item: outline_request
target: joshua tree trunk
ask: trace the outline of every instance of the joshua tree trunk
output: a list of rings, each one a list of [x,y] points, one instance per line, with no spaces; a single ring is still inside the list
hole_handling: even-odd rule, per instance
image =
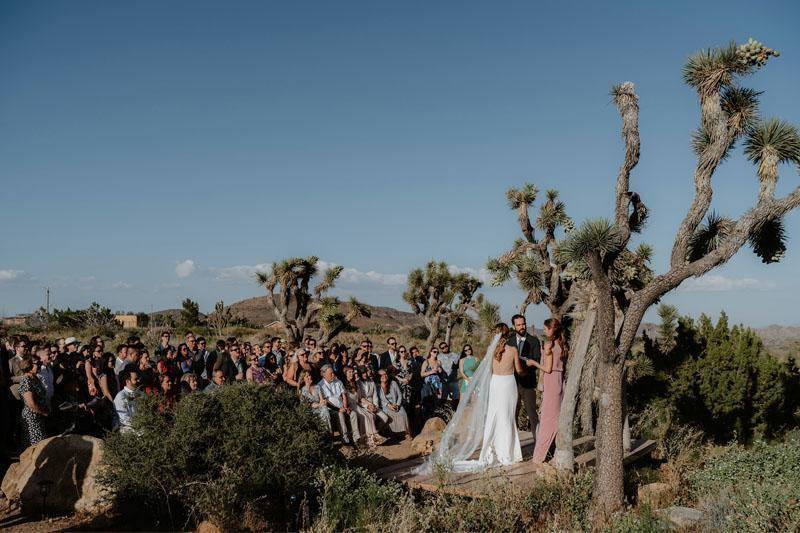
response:
[[[574,352],[570,353],[568,363],[567,376],[561,408],[558,420],[558,430],[556,438],[556,448],[553,462],[555,467],[561,470],[572,471],[574,467],[573,424],[581,378],[596,318],[596,310],[590,306],[585,317],[581,323]]]
[[[449,345],[450,345],[452,331],[455,325],[456,324],[450,323],[448,323],[446,327],[445,333],[445,337],[444,341]]]

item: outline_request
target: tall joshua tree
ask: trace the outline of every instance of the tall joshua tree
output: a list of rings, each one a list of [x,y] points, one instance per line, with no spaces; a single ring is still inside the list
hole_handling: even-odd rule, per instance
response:
[[[333,288],[344,268],[340,266],[333,266],[322,273],[320,281],[311,289],[311,282],[318,274],[318,257],[312,256],[307,258],[290,258],[273,263],[269,272],[260,272],[256,274],[256,281],[265,288],[268,294],[267,303],[277,320],[283,327],[288,338],[297,343],[302,341],[308,329],[320,329],[320,338],[329,342],[338,333],[347,329],[355,318],[365,314],[366,306],[352,299],[350,305],[350,311],[346,313],[341,310],[339,299],[324,295]]]
[[[595,508],[602,513],[617,511],[623,504],[623,451],[624,385],[625,361],[646,311],[664,295],[678,287],[687,278],[701,275],[726,262],[747,242],[764,262],[776,262],[785,250],[782,217],[800,204],[800,186],[781,198],[775,196],[779,164],[784,163],[800,164],[800,136],[794,126],[776,119],[760,120],[757,110],[759,93],[738,85],[738,80],[762,67],[770,57],[779,55],[754,40],[744,44],[703,51],[688,59],[683,72],[685,82],[698,93],[700,105],[700,126],[692,138],[697,160],[694,175],[695,193],[676,235],[667,272],[654,277],[637,290],[622,292],[615,289],[610,275],[613,262],[626,251],[637,222],[637,213],[644,211],[640,198],[630,187],[631,172],[639,161],[638,100],[633,83],[627,82],[612,88],[612,96],[622,118],[622,136],[625,143],[625,156],[616,181],[613,220],[589,220],[559,246],[558,255],[561,261],[583,261],[587,265],[597,298],[597,323],[595,329],[598,345],[598,363],[597,376],[600,392],[596,447],[598,451],[595,494]],[[702,220],[708,214],[713,193],[712,176],[739,139],[744,139],[744,154],[755,164],[759,186],[754,205],[737,219],[712,216],[705,225]],[[615,308],[622,311],[618,333],[615,327]]]
[[[469,310],[474,308],[474,298],[482,283],[476,278],[466,273],[453,274],[445,262],[430,261],[424,269],[418,268],[409,272],[407,289],[402,296],[411,307],[414,313],[422,318],[429,331],[427,343],[431,344],[438,338],[444,326],[448,339],[454,326],[462,321]]]

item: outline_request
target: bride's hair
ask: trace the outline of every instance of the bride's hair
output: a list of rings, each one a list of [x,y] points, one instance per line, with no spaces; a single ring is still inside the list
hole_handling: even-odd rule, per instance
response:
[[[563,327],[559,320],[555,318],[550,318],[544,321],[545,326],[553,329],[553,334],[551,340],[559,344],[562,352],[562,357],[566,358],[568,350],[568,345]]]
[[[510,328],[504,323],[498,323],[495,327],[495,332],[500,335],[497,345],[494,350],[493,357],[496,361],[500,361],[507,341],[510,334]]]

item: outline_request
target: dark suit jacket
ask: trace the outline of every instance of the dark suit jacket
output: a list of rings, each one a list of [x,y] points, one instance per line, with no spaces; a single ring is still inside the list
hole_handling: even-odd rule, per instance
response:
[[[378,380],[377,371],[381,369],[389,369],[392,365],[391,358],[388,351],[378,354],[372,354],[370,357],[370,361],[369,363],[374,373],[376,374],[375,379]]]
[[[541,362],[541,346],[538,338],[527,333],[519,354],[524,366],[527,359],[532,359],[538,362]],[[523,375],[516,374],[516,380],[519,387],[530,389],[535,389],[537,385],[537,367],[525,366],[527,372]],[[517,338],[516,333],[507,341],[507,345],[517,347]]]

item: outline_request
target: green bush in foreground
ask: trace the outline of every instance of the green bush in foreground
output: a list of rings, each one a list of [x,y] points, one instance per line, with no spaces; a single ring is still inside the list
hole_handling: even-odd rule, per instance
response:
[[[800,529],[800,434],[794,433],[787,436],[783,442],[769,443],[758,441],[750,448],[732,446],[720,454],[709,458],[704,466],[688,476],[692,493],[706,513],[709,529],[718,530],[753,531],[795,531]]]
[[[168,528],[179,528],[203,519],[209,519],[225,528],[262,527],[290,529],[300,501],[309,499],[314,490],[314,471],[334,460],[327,433],[314,413],[299,401],[293,391],[248,385],[238,385],[224,388],[211,394],[194,393],[183,397],[172,410],[160,411],[156,398],[150,397],[142,402],[133,421],[134,432],[112,434],[105,443],[103,480],[117,492],[123,502],[141,507],[145,505],[154,517],[169,518]]]

